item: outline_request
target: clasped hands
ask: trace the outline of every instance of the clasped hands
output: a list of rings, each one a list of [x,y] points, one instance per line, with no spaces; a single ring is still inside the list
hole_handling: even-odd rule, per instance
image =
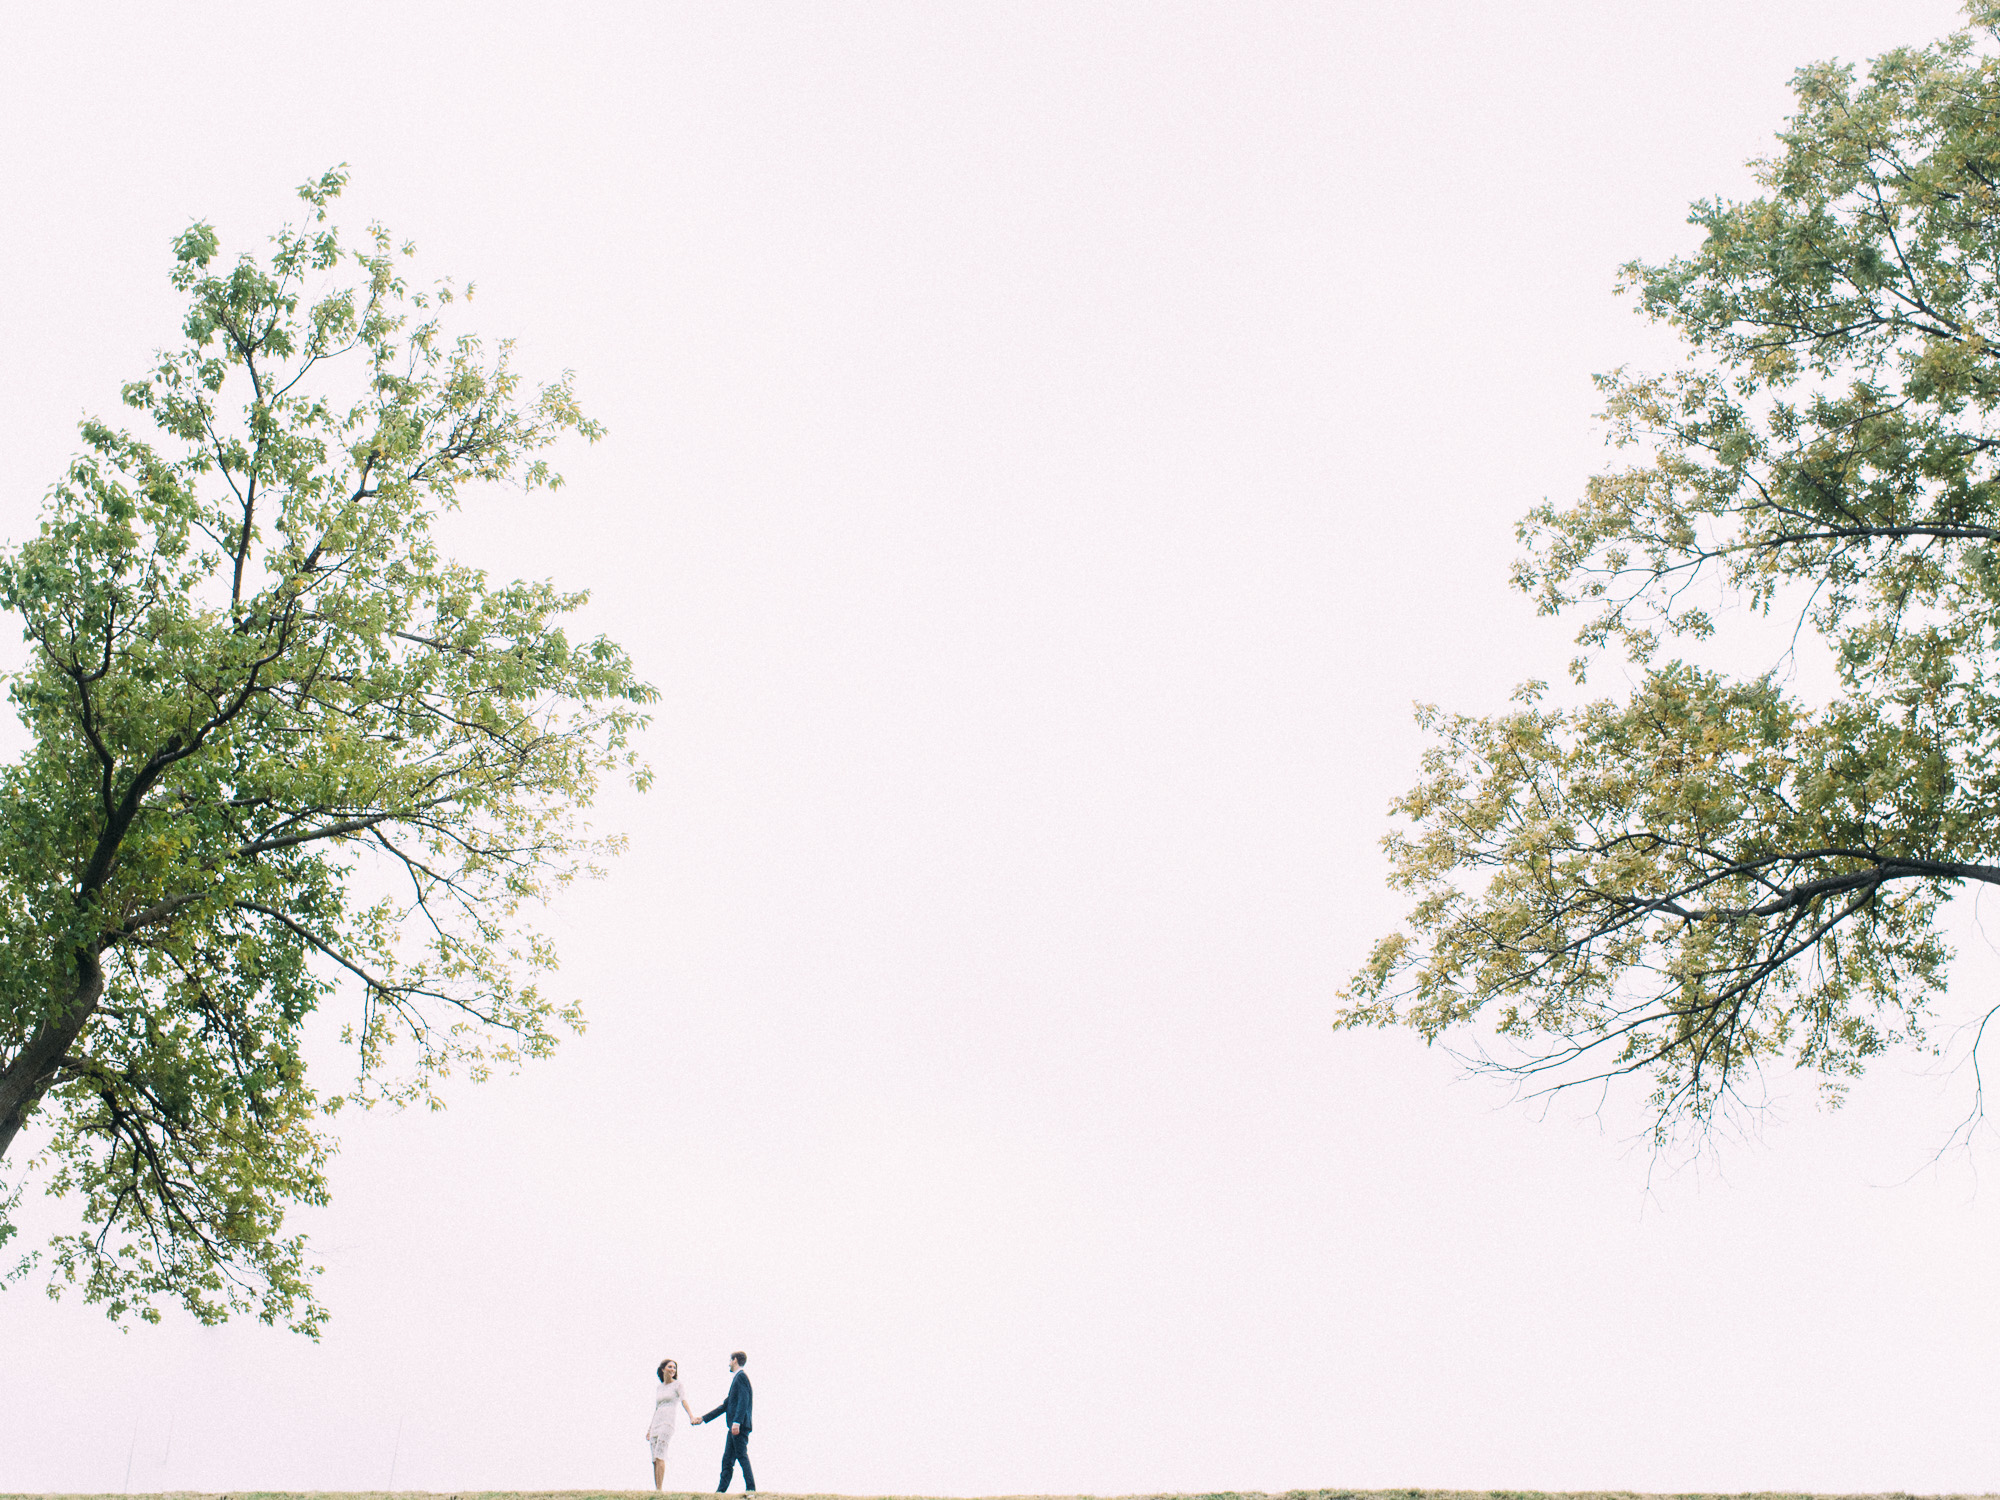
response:
[[[703,1425],[705,1420],[704,1418],[697,1417],[692,1420],[691,1425],[696,1426]],[[730,1427],[731,1433],[740,1433],[740,1424],[732,1423]]]

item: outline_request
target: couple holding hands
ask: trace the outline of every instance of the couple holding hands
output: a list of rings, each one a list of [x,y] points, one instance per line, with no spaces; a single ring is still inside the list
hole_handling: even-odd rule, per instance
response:
[[[654,1412],[646,1434],[651,1449],[656,1492],[662,1488],[667,1450],[676,1419],[675,1404],[686,1410],[693,1426],[722,1417],[729,1423],[717,1493],[728,1490],[735,1466],[740,1460],[746,1493],[756,1489],[747,1449],[751,1428],[752,1389],[744,1369],[748,1357],[740,1350],[730,1355],[731,1384],[724,1402],[706,1415],[697,1418],[685,1398],[675,1360],[663,1360],[656,1370],[658,1384]]]

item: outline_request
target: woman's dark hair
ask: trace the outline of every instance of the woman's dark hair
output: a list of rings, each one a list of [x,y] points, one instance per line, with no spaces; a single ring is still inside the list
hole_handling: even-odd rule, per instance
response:
[[[669,1365],[675,1365],[677,1370],[677,1362],[671,1359],[663,1359],[657,1368],[656,1375],[657,1379],[663,1383],[666,1379],[666,1370]]]

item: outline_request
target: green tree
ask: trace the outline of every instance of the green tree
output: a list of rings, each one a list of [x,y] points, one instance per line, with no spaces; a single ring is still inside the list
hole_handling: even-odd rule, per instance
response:
[[[1927,1042],[1950,955],[1938,921],[1953,892],[2000,881],[2000,60],[2000,6],[1979,3],[1965,28],[1928,48],[1890,51],[1865,71],[1827,62],[1796,74],[1797,112],[1757,171],[1762,197],[1693,207],[1704,243],[1687,258],[1625,267],[1623,285],[1686,344],[1687,364],[1671,374],[1601,376],[1613,438],[1637,461],[1590,481],[1580,502],[1529,514],[1515,580],[1545,611],[1579,619],[1577,683],[1603,651],[1623,654],[1635,684],[1627,695],[1561,707],[1534,682],[1499,716],[1419,712],[1434,739],[1387,843],[1394,885],[1414,898],[1405,929],[1380,942],[1346,991],[1337,1026],[1411,1025],[1429,1041],[1476,1022],[1490,1063],[1541,1089],[1630,1075],[1648,1086],[1658,1137],[1704,1128],[1763,1068],[1804,1068],[1835,1096],[1884,1049]],[[1715,632],[1699,601],[1721,597],[1825,644],[1838,680],[1823,701],[1803,702],[1779,671],[1744,679],[1671,657],[1668,648]]]
[[[30,1167],[46,1167],[43,1191],[72,1197],[78,1225],[48,1246],[52,1293],[73,1284],[118,1318],[177,1300],[204,1322],[246,1311],[312,1333],[323,1320],[303,1237],[285,1231],[289,1206],[324,1203],[329,1116],[342,1102],[429,1099],[439,1076],[545,1054],[579,1016],[536,984],[556,960],[522,913],[614,846],[579,823],[604,773],[647,779],[628,745],[654,695],[611,641],[568,639],[561,624],[586,598],[539,582],[500,583],[439,555],[432,524],[470,486],[502,481],[553,491],[561,481],[538,454],[568,431],[596,439],[564,379],[530,390],[510,368],[509,349],[446,331],[465,293],[406,281],[407,256],[378,226],[350,249],[329,216],[346,179],[338,170],[301,189],[309,214],[258,255],[223,262],[214,230],[197,223],[175,241],[172,283],[186,297],[185,340],[121,393],[136,430],[87,419],[82,452],[50,494],[36,536],[0,554],[0,600],[22,619],[29,657],[9,685],[29,746],[0,776],[0,1158],[28,1126],[41,1147],[11,1173],[16,1207]],[[324,1098],[308,1080],[301,1046],[309,1017],[341,996],[357,1080]]]

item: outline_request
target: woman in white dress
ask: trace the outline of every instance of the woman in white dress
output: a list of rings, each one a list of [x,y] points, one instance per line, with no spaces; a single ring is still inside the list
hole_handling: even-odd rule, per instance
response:
[[[675,1360],[662,1360],[656,1372],[657,1382],[653,1414],[646,1433],[651,1451],[656,1492],[662,1489],[666,1455],[676,1419],[674,1407],[677,1401],[687,1412],[692,1422],[694,1415],[682,1391]]]

